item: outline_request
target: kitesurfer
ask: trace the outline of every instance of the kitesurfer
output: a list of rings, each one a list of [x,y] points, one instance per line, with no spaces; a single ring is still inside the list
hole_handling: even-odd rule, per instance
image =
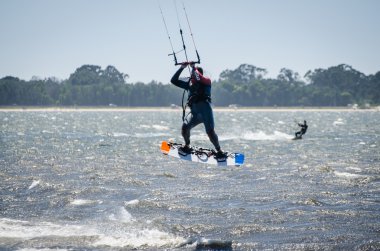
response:
[[[301,127],[301,130],[295,133],[295,137],[298,138],[302,138],[302,134],[303,136],[306,132],[308,127],[306,120],[304,120],[304,124],[298,123],[298,126]]]
[[[205,126],[206,132],[211,142],[214,146],[216,150],[216,159],[223,160],[226,158],[226,154],[221,149],[217,135],[214,129],[214,122],[213,111],[211,105],[211,80],[203,75],[203,69],[200,67],[196,67],[193,62],[184,62],[173,76],[171,79],[171,83],[178,87],[189,91],[187,103],[191,110],[190,116],[189,120],[185,119],[182,128],[182,135],[186,144],[178,150],[183,154],[186,155],[191,153],[190,140],[190,130],[202,122]],[[189,64],[191,68],[191,76],[188,81],[180,80],[179,77],[182,72]]]

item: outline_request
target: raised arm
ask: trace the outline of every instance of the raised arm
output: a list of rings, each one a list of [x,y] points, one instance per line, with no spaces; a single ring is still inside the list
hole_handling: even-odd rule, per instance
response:
[[[176,72],[171,79],[171,83],[178,87],[185,89],[189,89],[189,81],[184,81],[179,79],[179,77],[183,70],[186,66],[184,63]]]

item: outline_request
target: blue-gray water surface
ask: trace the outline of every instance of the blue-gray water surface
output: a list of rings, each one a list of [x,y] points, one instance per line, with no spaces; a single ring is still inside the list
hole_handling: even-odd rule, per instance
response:
[[[380,111],[333,111],[281,110],[277,111],[239,110],[214,110],[216,130],[224,150],[245,153],[246,164],[239,167],[217,167],[183,161],[163,155],[159,149],[161,140],[172,139],[180,143],[181,111],[177,110],[78,110],[0,111],[0,249],[11,250],[72,250],[169,249],[192,250],[200,247],[195,244],[183,245],[188,238],[231,241],[233,250],[380,250]],[[211,148],[202,124],[192,130],[192,144]],[[296,121],[303,121],[308,120],[309,128],[303,140],[290,140],[297,129]]]

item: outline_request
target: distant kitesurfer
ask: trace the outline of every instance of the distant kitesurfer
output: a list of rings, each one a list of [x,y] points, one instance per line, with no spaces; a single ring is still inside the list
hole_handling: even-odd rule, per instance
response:
[[[216,150],[216,159],[221,160],[226,159],[226,154],[222,151],[219,143],[217,134],[215,133],[213,111],[211,105],[211,80],[203,75],[203,69],[200,67],[195,67],[195,64],[191,62],[186,62],[181,64],[181,66],[173,76],[171,79],[171,83],[178,87],[189,91],[187,103],[191,110],[190,116],[189,120],[185,119],[182,128],[182,135],[186,144],[178,150],[186,155],[191,153],[190,140],[190,130],[202,122],[205,126],[206,132],[211,142],[214,146]],[[188,81],[180,80],[179,77],[182,72],[189,64],[191,68],[191,76]]]
[[[298,123],[298,126],[301,127],[301,130],[295,133],[295,137],[298,138],[302,138],[302,134],[303,136],[306,132],[308,127],[306,120],[304,120],[304,124]]]

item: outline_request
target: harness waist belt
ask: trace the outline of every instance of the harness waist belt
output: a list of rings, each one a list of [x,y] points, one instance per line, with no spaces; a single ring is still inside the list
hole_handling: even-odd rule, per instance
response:
[[[194,95],[190,97],[189,97],[188,101],[188,105],[191,106],[192,104],[197,103],[203,101],[211,102],[211,98],[210,96],[198,95]]]

